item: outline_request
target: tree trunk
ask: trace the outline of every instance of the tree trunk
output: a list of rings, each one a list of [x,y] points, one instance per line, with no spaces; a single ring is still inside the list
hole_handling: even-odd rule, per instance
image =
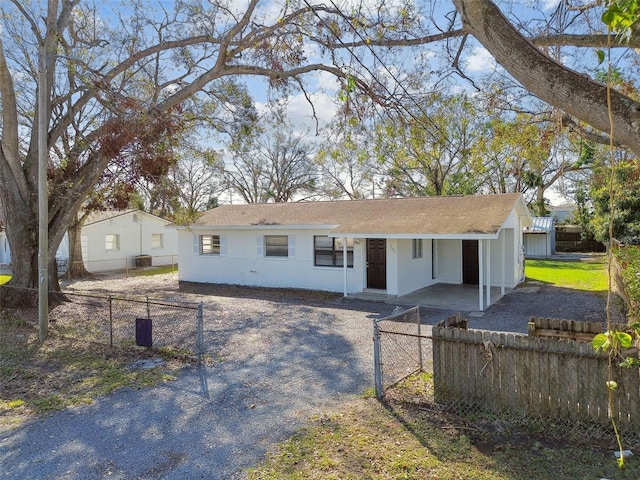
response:
[[[85,267],[83,259],[81,237],[81,229],[82,223],[79,221],[73,224],[68,230],[69,244],[69,253],[68,274],[69,278],[79,278],[92,276],[91,274]]]

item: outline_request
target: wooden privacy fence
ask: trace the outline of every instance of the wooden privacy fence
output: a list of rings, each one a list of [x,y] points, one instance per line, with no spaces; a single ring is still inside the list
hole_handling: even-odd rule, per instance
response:
[[[606,354],[596,352],[590,343],[544,338],[512,333],[505,333],[453,327],[449,325],[435,326],[432,331],[433,345],[434,394],[436,403],[468,405],[485,411],[508,412],[528,417],[560,418],[567,420],[610,424],[609,409],[609,394],[606,383],[609,378],[609,360]],[[636,431],[640,425],[640,386],[638,369],[614,366],[611,379],[619,384],[613,395],[612,414],[620,427]]]

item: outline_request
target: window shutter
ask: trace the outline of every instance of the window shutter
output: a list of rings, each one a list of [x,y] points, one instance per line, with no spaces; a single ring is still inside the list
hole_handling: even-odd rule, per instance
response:
[[[296,237],[294,235],[290,235],[289,237],[288,235],[288,257],[291,258],[295,258],[295,254],[296,246],[295,241]]]
[[[225,235],[221,235],[220,238],[220,256],[226,256],[227,250],[227,236]]]
[[[200,251],[199,250],[199,236],[197,235],[193,235],[193,251],[194,255],[199,255]]]
[[[264,242],[264,238],[261,234],[256,237],[257,243],[257,257],[259,257],[259,258],[264,256],[263,249]]]

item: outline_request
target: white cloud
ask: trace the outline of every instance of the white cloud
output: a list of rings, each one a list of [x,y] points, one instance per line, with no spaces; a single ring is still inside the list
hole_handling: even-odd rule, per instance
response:
[[[485,48],[481,47],[475,47],[472,52],[471,56],[466,60],[467,68],[470,72],[483,72],[491,70],[496,67],[496,62],[492,56]]]
[[[314,110],[320,128],[324,127],[326,124],[332,120],[336,112],[337,107],[332,98],[328,95],[323,93],[309,94],[309,99],[313,104],[313,109],[305,96],[302,93],[289,97],[286,107],[286,116],[296,132],[303,134],[308,131],[312,133],[316,131],[316,121],[314,117]],[[260,115],[268,114],[270,108],[269,104],[256,102],[256,107]]]

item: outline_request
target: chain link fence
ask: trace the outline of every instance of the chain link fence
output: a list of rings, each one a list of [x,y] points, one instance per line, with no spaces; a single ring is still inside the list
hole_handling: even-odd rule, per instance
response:
[[[50,292],[49,322],[59,329],[81,327],[82,334],[91,341],[118,347],[140,346],[169,349],[178,356],[201,361],[204,353],[203,334],[203,303],[158,300],[147,297],[126,297],[107,294],[56,292]],[[37,307],[38,289],[28,289],[2,285],[0,289],[0,308],[4,308],[8,295],[20,295],[26,305]]]
[[[425,334],[426,326],[421,325],[419,308],[415,307],[405,311],[397,311],[389,317],[374,320],[374,373],[377,398],[382,398],[385,390],[400,381],[415,373],[423,371],[432,371],[432,347],[431,338]]]
[[[531,435],[542,435],[555,440],[598,441],[615,444],[613,420],[625,446],[634,447],[640,445],[640,383],[637,368],[619,368],[616,361],[612,371],[607,368],[607,355],[593,351],[590,343],[567,340],[532,338],[525,335],[466,329],[466,320],[455,317],[445,320],[437,327],[419,326],[419,310],[415,308],[374,322],[374,350],[376,389],[379,398],[387,396],[396,399],[402,396],[406,382],[427,382],[421,401],[429,410],[454,414],[490,434],[507,435],[524,432]],[[415,391],[410,389],[405,393],[415,402]],[[609,391],[607,385],[613,379],[617,389]],[[417,376],[422,371],[430,374]]]

